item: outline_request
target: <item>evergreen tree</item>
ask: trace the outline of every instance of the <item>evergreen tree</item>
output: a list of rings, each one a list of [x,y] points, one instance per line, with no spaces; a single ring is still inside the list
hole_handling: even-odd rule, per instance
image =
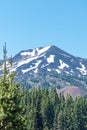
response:
[[[59,109],[57,108],[53,111],[55,111],[54,119],[53,126],[53,130],[58,130],[58,119]]]
[[[24,124],[22,118],[22,106],[20,105],[21,99],[21,95],[20,86],[13,81],[14,77],[14,74],[10,74],[7,70],[6,61],[6,42],[3,50],[4,54],[4,75],[1,79],[0,77],[0,129],[3,130],[26,130],[23,124]]]
[[[64,111],[65,119],[65,128],[68,130],[73,130],[74,123],[73,120],[73,112],[74,102],[72,97],[68,94],[67,94],[66,98]]]

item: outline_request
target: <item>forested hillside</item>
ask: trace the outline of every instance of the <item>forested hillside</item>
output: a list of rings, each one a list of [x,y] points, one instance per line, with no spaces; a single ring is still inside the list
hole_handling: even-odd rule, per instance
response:
[[[86,99],[83,97],[77,97],[74,101],[73,98],[69,95],[67,95],[66,100],[62,94],[58,95],[57,96],[56,89],[52,89],[49,93],[49,90],[47,89],[41,90],[40,88],[36,89],[38,90],[34,89],[31,91],[24,90],[24,96],[22,97],[24,102],[24,116],[25,122],[27,129],[28,130],[87,130],[87,99]]]

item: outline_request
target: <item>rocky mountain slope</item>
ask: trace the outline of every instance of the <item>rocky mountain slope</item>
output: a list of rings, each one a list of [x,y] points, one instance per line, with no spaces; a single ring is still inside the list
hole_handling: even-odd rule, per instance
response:
[[[38,87],[36,86],[49,87],[57,87],[58,89],[73,85],[77,87],[79,87],[83,90],[86,91],[87,85],[86,86],[87,77],[86,79],[87,71],[87,59],[76,57],[66,52],[55,46],[46,46],[48,47],[43,47],[32,49],[27,50],[19,52],[18,54],[13,57],[13,64],[12,71],[16,71],[17,72],[17,76],[16,80],[22,84],[24,87],[25,85],[30,88],[33,86]],[[7,65],[9,69],[9,62],[7,62]],[[0,71],[2,71],[2,66],[0,66]]]

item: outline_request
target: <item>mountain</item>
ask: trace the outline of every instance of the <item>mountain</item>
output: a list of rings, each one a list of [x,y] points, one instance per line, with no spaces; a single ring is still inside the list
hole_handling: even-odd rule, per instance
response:
[[[74,86],[79,87],[86,92],[87,84],[87,77],[86,79],[87,71],[87,59],[79,58],[81,57],[76,57],[70,54],[55,46],[46,46],[48,47],[43,47],[32,49],[25,50],[20,52],[16,55],[13,58],[13,64],[12,71],[16,71],[17,72],[17,76],[16,80],[22,84],[24,87],[25,85],[30,88],[33,86],[37,87],[37,86],[41,85],[43,87],[57,87],[58,89],[70,86]],[[9,62],[7,62],[7,65],[9,69]],[[2,67],[0,67],[0,70],[2,70]]]
[[[79,76],[86,75],[87,73],[87,59],[84,59],[76,57],[67,53],[60,49],[55,46],[49,46],[47,47],[41,48],[37,48],[33,50],[30,49],[25,51],[22,51],[15,56],[13,58],[13,69],[11,70],[16,71],[18,71],[19,74],[19,72],[23,75],[27,74],[25,73],[32,74],[36,73],[36,74],[44,71],[51,72],[53,71],[59,73],[57,74],[64,73],[75,76]]]

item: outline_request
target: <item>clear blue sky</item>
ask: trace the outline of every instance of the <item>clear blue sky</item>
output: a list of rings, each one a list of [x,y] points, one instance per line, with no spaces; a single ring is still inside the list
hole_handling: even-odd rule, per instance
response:
[[[3,54],[2,53],[2,51],[5,40],[7,44],[8,55],[14,55],[20,51],[23,50],[30,49],[42,46],[55,45],[71,54],[85,58],[87,58],[87,0],[0,0],[0,58]]]

